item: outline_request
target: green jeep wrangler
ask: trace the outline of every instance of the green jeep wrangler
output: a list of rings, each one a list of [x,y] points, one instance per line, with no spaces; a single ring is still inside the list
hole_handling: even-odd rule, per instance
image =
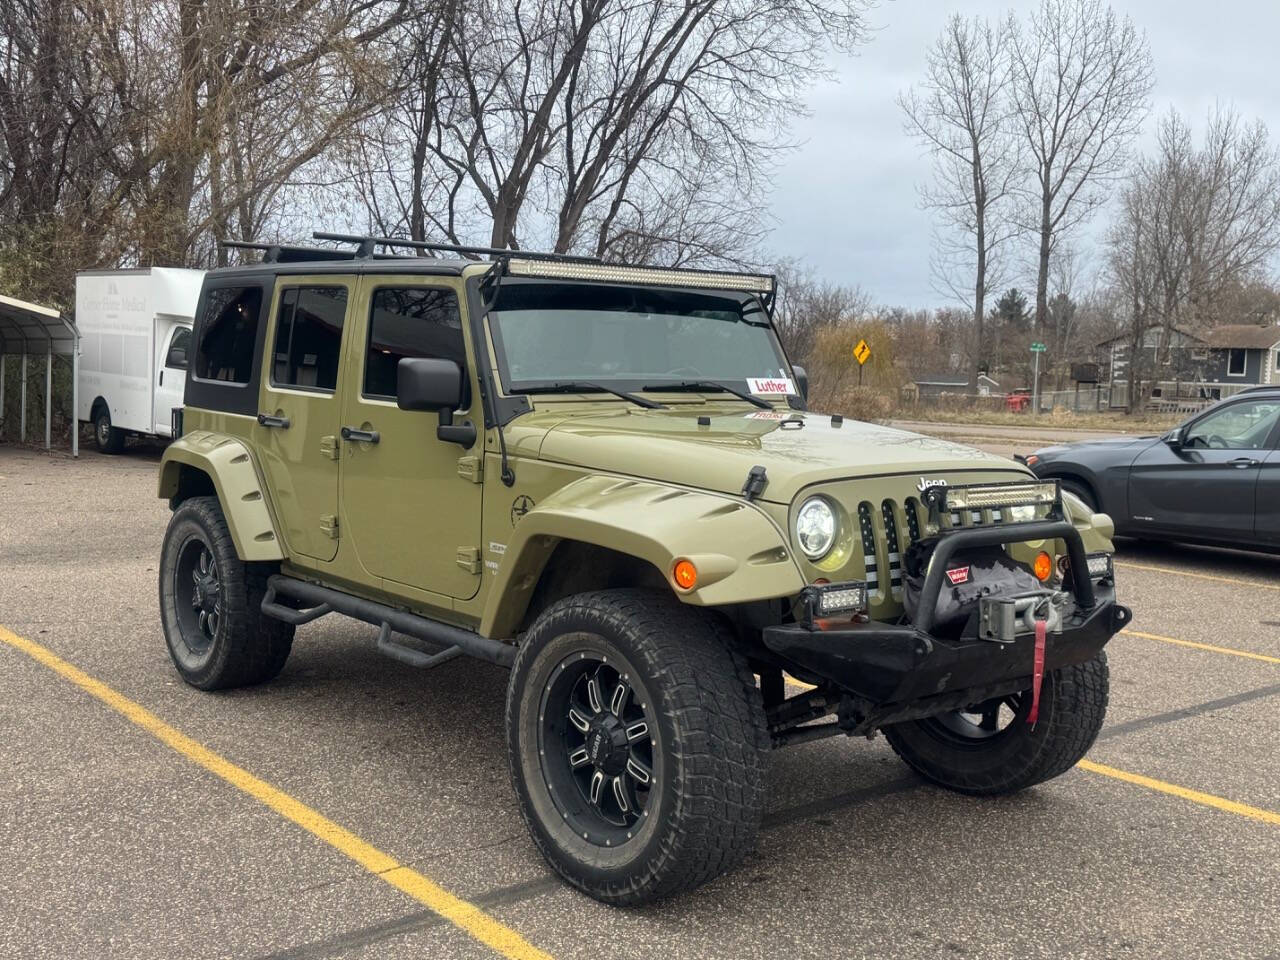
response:
[[[933,438],[805,411],[806,374],[787,359],[770,318],[775,282],[768,276],[617,266],[583,258],[316,234],[345,248],[252,245],[262,262],[207,273],[194,326],[195,351],[158,484],[173,511],[159,564],[160,615],[172,660],[187,683],[208,690],[270,681],[285,665],[297,626],[335,612],[378,626],[377,649],[413,667],[435,667],[464,654],[510,668],[505,722],[512,783],[535,844],[566,881],[606,903],[635,904],[689,889],[738,864],[751,850],[765,806],[765,750],[833,735],[884,736],[920,776],[966,794],[1006,794],[1062,774],[1086,753],[1103,723],[1109,685],[1104,645],[1131,617],[1115,599],[1110,520],[1016,463]]]

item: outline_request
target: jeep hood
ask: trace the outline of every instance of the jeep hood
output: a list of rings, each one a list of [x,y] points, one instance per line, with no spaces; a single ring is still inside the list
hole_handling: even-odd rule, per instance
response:
[[[537,454],[543,460],[738,495],[752,466],[761,465],[769,478],[761,499],[789,504],[802,489],[812,484],[844,479],[909,474],[914,485],[921,478],[964,482],[966,473],[1008,472],[1013,480],[1029,472],[1010,460],[945,440],[851,419],[836,426],[829,416],[791,411],[721,411],[722,404],[698,404],[653,411],[626,408],[578,415],[538,411],[518,420],[525,428],[543,424],[547,427]],[[699,416],[710,419],[707,425],[698,424]]]

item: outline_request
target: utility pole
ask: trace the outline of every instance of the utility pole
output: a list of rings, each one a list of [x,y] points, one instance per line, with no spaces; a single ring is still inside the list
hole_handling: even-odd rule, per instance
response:
[[[1040,373],[1040,356],[1046,349],[1046,345],[1042,342],[1036,341],[1031,344],[1030,349],[1032,351],[1034,360],[1033,377],[1032,410],[1033,418],[1038,416],[1040,401],[1039,381]]]

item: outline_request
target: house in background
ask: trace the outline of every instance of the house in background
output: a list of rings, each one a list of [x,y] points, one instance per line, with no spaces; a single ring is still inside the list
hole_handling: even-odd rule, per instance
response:
[[[1220,325],[1201,336],[1179,327],[1172,328],[1166,362],[1157,370],[1156,363],[1162,328],[1157,324],[1146,329],[1140,349],[1139,371],[1144,382],[1156,379],[1151,395],[1154,400],[1165,400],[1175,404],[1180,400],[1207,402],[1232,395],[1249,386],[1280,382],[1280,326],[1262,326],[1251,324]],[[1129,369],[1129,337],[1127,333],[1099,343],[1097,349],[1110,389],[1110,405],[1113,409],[1126,407]]]
[[[1245,386],[1280,382],[1280,326],[1236,325],[1225,325],[1212,329],[1207,335],[1208,359],[1205,365],[1205,380],[1220,384]]]
[[[915,396],[920,399],[932,399],[947,395],[965,395],[988,396],[999,393],[999,383],[984,373],[978,375],[976,389],[970,387],[968,374],[964,371],[949,370],[944,372],[928,374],[914,378]]]

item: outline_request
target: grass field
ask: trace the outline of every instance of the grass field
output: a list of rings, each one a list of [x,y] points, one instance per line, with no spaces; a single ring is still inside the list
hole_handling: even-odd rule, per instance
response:
[[[1060,408],[1033,418],[1029,412],[1019,413],[1000,411],[932,409],[922,406],[904,408],[898,411],[897,417],[924,422],[972,425],[989,425],[1109,431],[1118,434],[1135,434],[1161,432],[1184,420],[1188,414],[1146,414],[1132,417],[1120,412],[1088,412],[1076,413]]]

